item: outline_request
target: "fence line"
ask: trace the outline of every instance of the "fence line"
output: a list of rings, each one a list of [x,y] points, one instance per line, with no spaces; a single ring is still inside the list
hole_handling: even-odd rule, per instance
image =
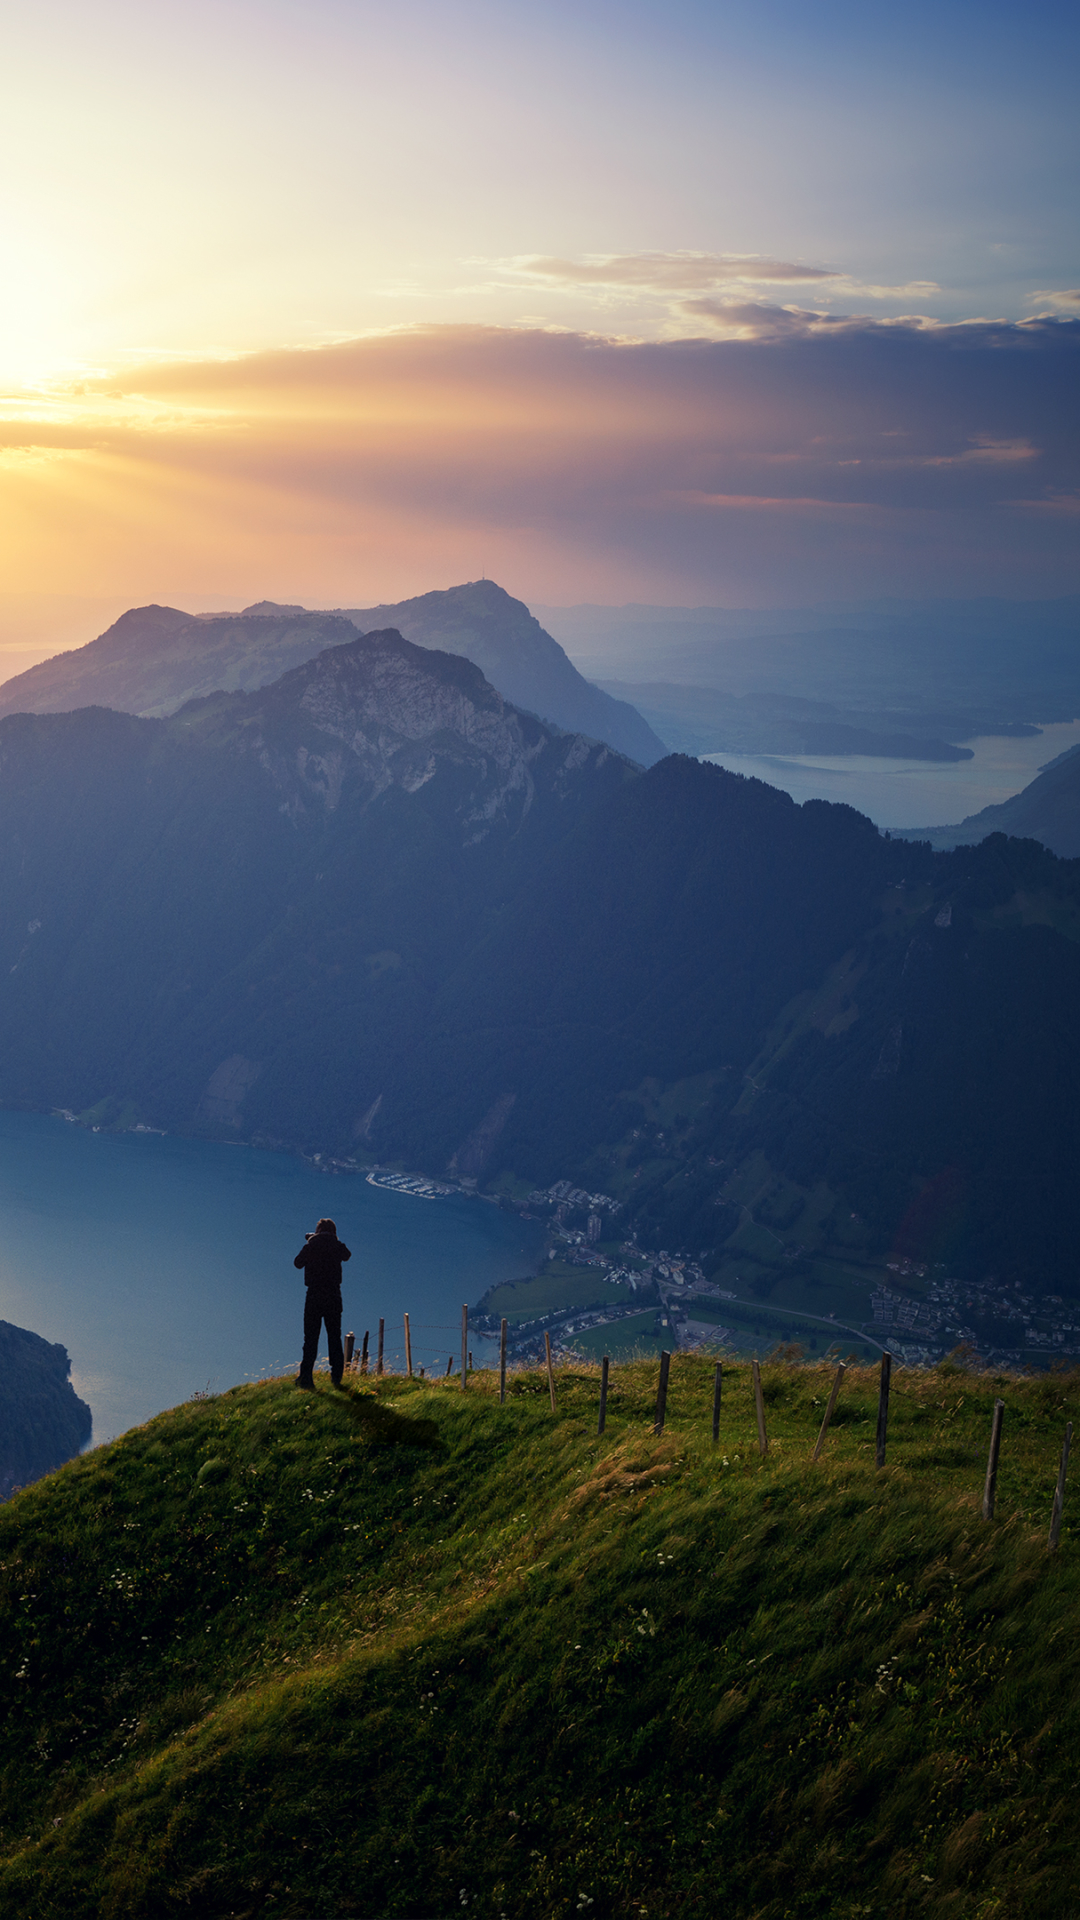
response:
[[[1006,1402],[995,1398],[981,1508],[984,1522],[994,1519],[997,1481]],[[892,1365],[892,1353],[882,1349],[874,1464],[880,1469],[885,1466]],[[1066,1425],[1052,1507],[1048,1546],[1052,1550],[1059,1548],[1073,1429],[1071,1421]],[[760,1453],[763,1460],[769,1452],[760,1364],[756,1357],[749,1362]],[[665,1349],[661,1352],[653,1431],[659,1437],[665,1426],[672,1354]],[[848,1364],[838,1363],[824,1415],[811,1458],[815,1463],[820,1457]],[[357,1349],[353,1332],[346,1333],[344,1344],[345,1364],[351,1372],[365,1374],[369,1366],[369,1332],[365,1329],[361,1349]],[[605,1433],[609,1388],[610,1356],[601,1357],[598,1437]],[[723,1362],[715,1363],[712,1411],[712,1440],[718,1442],[722,1400]],[[468,1304],[462,1307],[461,1335],[462,1388],[466,1388],[473,1358],[468,1343]],[[502,1318],[499,1339],[499,1401],[505,1404],[507,1367],[507,1320]],[[544,1331],[545,1361],[552,1414],[558,1412],[551,1333]],[[385,1320],[379,1319],[376,1375],[384,1375],[387,1362],[398,1357],[396,1350],[385,1350]],[[411,1323],[407,1311],[403,1319],[405,1343],[404,1357],[407,1377],[413,1378]],[[417,1323],[424,1330],[451,1331],[443,1323]],[[417,1347],[419,1353],[440,1353],[444,1349],[424,1344]],[[452,1375],[455,1355],[450,1353],[444,1378]],[[269,1369],[249,1379],[275,1377]],[[427,1378],[423,1366],[419,1377]]]

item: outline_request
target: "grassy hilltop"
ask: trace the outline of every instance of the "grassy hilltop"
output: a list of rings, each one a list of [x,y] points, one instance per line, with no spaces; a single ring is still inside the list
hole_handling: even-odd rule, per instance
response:
[[[675,1357],[665,1434],[653,1437],[654,1364],[616,1370],[605,1437],[596,1439],[596,1372],[560,1369],[556,1418],[540,1375],[516,1375],[502,1408],[491,1376],[437,1385],[394,1377],[337,1394],[273,1381],[179,1408],[54,1474],[0,1510],[0,1650],[5,1708],[0,1746],[0,1915],[5,1920],[126,1920],[127,1916],[429,1917],[700,1916],[1065,1916],[1080,1913],[1073,1862],[1080,1650],[1080,1496],[1054,1556],[1045,1542],[1063,1425],[1080,1410],[1080,1375],[998,1379],[952,1367],[894,1376],[888,1466],[874,1470],[875,1372],[849,1373],[822,1462],[809,1463],[830,1374],[776,1362],[764,1370],[771,1451],[759,1460],[748,1367],[726,1371],[719,1447],[710,1444],[711,1363]],[[996,1521],[978,1515],[994,1394],[1007,1402]]]

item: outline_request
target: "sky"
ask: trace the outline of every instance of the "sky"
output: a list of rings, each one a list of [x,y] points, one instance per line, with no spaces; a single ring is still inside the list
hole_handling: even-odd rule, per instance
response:
[[[0,118],[0,646],[41,648],[75,625],[148,599],[204,608],[266,598],[364,605],[487,574],[535,600],[782,606],[883,594],[1041,597],[1080,591],[1077,408],[1080,295],[1076,10],[1057,5],[689,3],[439,0],[184,0],[44,0],[6,12]]]

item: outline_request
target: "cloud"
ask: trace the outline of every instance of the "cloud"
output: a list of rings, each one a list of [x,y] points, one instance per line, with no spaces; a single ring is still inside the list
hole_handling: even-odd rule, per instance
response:
[[[1069,315],[1080,315],[1080,288],[1035,291],[1028,297],[1031,303],[1052,313],[1063,313]]]
[[[0,430],[0,553],[13,591],[47,578],[54,589],[168,600],[194,590],[330,604],[369,604],[487,572],[534,599],[664,600],[760,604],[880,594],[1060,593],[1080,590],[1073,502],[1080,493],[1080,320],[1045,318],[1016,324],[873,321],[747,301],[718,306],[727,323],[747,336],[636,343],[568,331],[431,326],[311,349],[145,366],[14,416]],[[711,304],[696,300],[695,322],[712,317]]]
[[[733,339],[773,339],[797,333],[808,333],[830,322],[830,316],[819,312],[791,306],[785,307],[758,301],[717,300],[706,298],[695,298],[679,302],[678,312],[687,318],[706,321],[715,331]]]
[[[935,281],[915,281],[895,285],[864,283],[840,269],[780,260],[761,255],[733,255],[684,251],[680,252],[644,252],[622,255],[593,255],[577,260],[554,257],[523,257],[500,263],[504,271],[565,290],[605,292],[615,289],[631,293],[659,295],[704,293],[727,286],[739,286],[750,291],[761,286],[819,284],[826,294],[856,295],[873,300],[924,299],[941,291]],[[687,302],[679,310],[692,311]]]
[[[735,255],[682,251],[587,256],[583,261],[551,257],[524,258],[508,264],[534,278],[576,286],[635,288],[678,292],[715,287],[729,282],[793,284],[834,280],[843,277],[837,269],[783,261],[757,255]]]

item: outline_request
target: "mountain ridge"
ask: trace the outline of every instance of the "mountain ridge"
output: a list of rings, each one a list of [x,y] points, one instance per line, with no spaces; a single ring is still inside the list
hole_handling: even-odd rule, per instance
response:
[[[598,1368],[556,1366],[553,1408],[541,1373],[512,1369],[503,1405],[494,1372],[446,1381],[356,1375],[304,1395],[282,1378],[184,1404],[62,1469],[0,1510],[0,1661],[11,1680],[0,1725],[1,1920],[219,1920],[404,1915],[662,1916],[890,1913],[977,1920],[995,1908],[1023,1920],[1072,1911],[1076,1873],[1070,1841],[1076,1722],[1077,1527],[1067,1504],[1058,1552],[1045,1546],[1062,1429],[1080,1416],[1077,1372],[1033,1378],[944,1366],[893,1372],[885,1470],[875,1467],[878,1370],[849,1365],[820,1460],[810,1460],[835,1368],[764,1361],[759,1374],[770,1451],[759,1453],[750,1367],[725,1357],[713,1445],[714,1358],[673,1355],[663,1433],[655,1433],[656,1363],[612,1367],[603,1436],[597,1437]],[[1007,1404],[993,1523],[977,1517],[994,1402]]]
[[[254,691],[331,646],[345,644],[358,629],[403,630],[393,615],[402,612],[410,643],[473,660],[509,702],[567,731],[599,739],[642,764],[652,764],[668,750],[633,708],[590,685],[524,606],[491,581],[434,593],[366,615],[358,611],[314,611],[262,601],[238,613],[192,615],[161,605],[129,610],[93,642],[31,668],[0,685],[0,714],[17,711],[69,711],[80,705],[106,705],[144,717],[167,718],[187,700],[220,691]]]
[[[351,637],[258,691],[207,694],[164,721],[97,709],[0,719],[0,1102],[68,1109],[96,1126],[144,1125],[313,1153],[542,1187],[564,1178],[619,1198],[628,1230],[771,1289],[804,1253],[877,1260],[896,1243],[974,1275],[1002,1271],[1039,1292],[1070,1244],[1080,1123],[1072,1090],[1080,1065],[1080,865],[1003,835],[952,855],[883,835],[852,808],[808,801],[678,755],[644,771],[608,748],[510,707],[472,664],[385,632]],[[803,1209],[802,1227],[745,1235],[731,1171],[757,1154],[774,1169],[777,1207]],[[953,1201],[910,1215],[944,1179]]]

